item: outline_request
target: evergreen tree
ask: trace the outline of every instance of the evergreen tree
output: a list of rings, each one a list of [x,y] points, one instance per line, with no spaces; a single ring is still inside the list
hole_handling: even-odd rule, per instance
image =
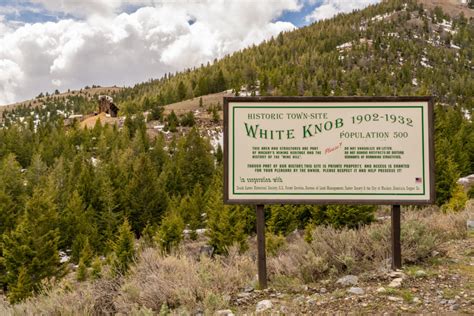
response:
[[[326,223],[333,226],[337,228],[345,227],[352,228],[357,228],[361,226],[369,223],[375,220],[374,215],[377,208],[376,206],[366,205],[355,206],[351,205],[329,205],[326,210],[326,217],[327,215]]]
[[[19,216],[20,211],[16,205],[11,197],[5,192],[3,188],[0,187],[0,236],[15,227],[17,219]]]
[[[5,281],[9,289],[15,288],[17,292],[21,292],[21,295],[10,298],[12,302],[16,302],[20,296],[21,299],[39,289],[42,280],[53,277],[61,276],[63,272],[59,259],[58,249],[59,233],[57,226],[57,211],[51,197],[47,195],[41,190],[35,190],[31,199],[27,202],[25,213],[16,228],[10,233],[4,236],[3,241],[3,260],[6,272]],[[28,277],[20,281],[21,272],[22,268]]]
[[[173,248],[177,247],[183,238],[184,223],[182,218],[174,211],[169,211],[164,217],[158,230],[157,239],[158,243],[163,251],[169,254]]]
[[[221,69],[218,70],[217,74],[214,93],[215,92],[221,92],[225,90],[226,88],[226,81],[223,73]]]
[[[442,210],[445,212],[457,212],[462,211],[465,207],[468,200],[468,197],[465,191],[463,186],[457,183],[452,193],[452,195],[449,201],[444,205],[443,206]]]
[[[157,182],[158,176],[148,155],[142,153],[134,160],[131,178],[125,189],[125,193],[127,201],[126,208],[126,212],[135,233],[137,234],[149,223],[153,224],[158,223],[162,215],[167,208],[167,196],[162,187]]]
[[[177,131],[177,127],[179,126],[179,122],[178,118],[175,113],[173,109],[170,114],[167,117],[167,121],[164,129],[174,133],[175,132]]]
[[[92,268],[91,272],[91,276],[93,279],[97,279],[101,277],[102,269],[102,264],[99,257],[95,257],[95,258],[92,263],[91,268]]]
[[[13,199],[14,202],[19,204],[18,206],[23,205],[24,192],[24,188],[23,177],[21,173],[21,166],[17,161],[14,154],[8,154],[3,160],[0,166],[0,188]]]
[[[26,174],[27,186],[29,192],[27,193],[31,194],[34,188],[42,184],[44,185],[44,181],[46,180],[47,166],[42,160],[40,154],[35,153],[32,158],[31,165],[30,165]]]
[[[177,167],[180,170],[184,189],[184,194],[192,191],[195,185],[200,184],[205,189],[207,188],[212,178],[214,170],[214,160],[211,153],[211,147],[208,140],[201,137],[197,128],[193,128],[180,143],[179,145],[176,159]]]
[[[144,247],[152,247],[154,244],[154,239],[157,232],[157,227],[154,225],[149,224],[151,223],[147,223],[147,224],[143,230],[140,235],[141,236],[141,240],[143,244]]]
[[[112,264],[113,273],[117,275],[121,275],[125,274],[128,270],[130,265],[133,261],[135,257],[135,250],[134,245],[135,239],[133,234],[129,223],[127,219],[125,219],[122,225],[119,227],[116,238],[112,245],[114,257]]]
[[[247,249],[246,248],[245,222],[239,209],[232,206],[224,205],[223,202],[221,180],[216,176],[208,193],[208,200],[206,208],[207,220],[207,234],[209,238],[209,245],[212,246],[217,254],[227,254],[228,248],[234,244],[239,244],[241,250]]]
[[[68,248],[72,249],[71,258],[73,262],[78,262],[80,258],[80,254],[87,242],[87,247],[92,247],[89,243],[91,239],[95,242],[96,246],[99,241],[97,228],[94,216],[95,212],[90,207],[86,209],[81,197],[77,191],[75,191],[71,194],[71,198],[66,207],[61,214],[60,218],[61,224],[61,246],[66,249]]]
[[[177,97],[178,101],[184,100],[186,97],[186,88],[183,82],[181,80],[178,85],[177,92]]]
[[[88,275],[87,267],[82,258],[79,261],[79,262],[76,274],[76,279],[81,282],[86,280]]]
[[[161,174],[163,170],[164,165],[165,165],[169,158],[169,157],[165,149],[166,143],[165,145],[165,140],[162,134],[159,134],[155,139],[149,152],[150,159],[152,160],[153,166],[156,170],[157,174]]]
[[[276,235],[282,234],[283,235],[287,235],[293,231],[298,228],[298,224],[294,206],[290,205],[274,205],[270,207],[271,215],[267,223],[268,229],[271,232]]]
[[[80,261],[82,261],[85,266],[88,267],[91,263],[91,262],[93,255],[93,251],[91,247],[89,242],[89,238],[86,237],[84,244],[83,242],[83,247],[80,253]]]
[[[17,283],[13,285],[9,288],[8,297],[12,304],[17,303],[27,298],[31,295],[32,289],[33,291],[31,281],[26,268],[22,266],[19,268],[19,272],[18,276]]]

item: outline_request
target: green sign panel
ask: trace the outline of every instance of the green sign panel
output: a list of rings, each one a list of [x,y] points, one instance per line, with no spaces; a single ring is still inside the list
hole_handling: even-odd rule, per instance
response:
[[[261,97],[249,98],[235,97],[224,99],[225,129],[225,202],[246,204],[295,203],[427,204],[434,200],[433,175],[432,108],[431,97],[377,97],[373,98],[355,97],[336,98],[326,97]]]

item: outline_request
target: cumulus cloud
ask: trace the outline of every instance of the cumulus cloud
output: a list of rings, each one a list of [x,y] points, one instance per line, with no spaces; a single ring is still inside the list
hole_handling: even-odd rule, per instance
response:
[[[33,0],[30,2],[42,5],[45,9],[51,12],[59,12],[79,17],[85,17],[96,14],[101,15],[109,15],[114,13],[123,5],[121,4],[125,1],[119,0],[54,0]]]
[[[18,64],[7,59],[0,59],[0,82],[2,83],[0,86],[0,99],[3,98],[6,100],[13,100],[15,96],[14,93],[15,89],[20,85],[24,77],[24,74],[20,68]]]
[[[321,20],[328,19],[340,13],[346,13],[365,8],[369,5],[374,4],[381,2],[381,0],[356,0],[352,1],[336,0],[323,0],[320,6],[317,6],[313,12],[307,16],[305,18],[307,22],[312,22]],[[309,0],[314,1],[315,0]]]
[[[42,91],[77,89],[91,84],[110,85],[129,85],[188,67],[196,66],[276,35],[282,31],[290,30],[295,28],[292,23],[274,21],[286,10],[298,10],[302,7],[297,0],[259,1],[212,1],[186,2],[162,1],[151,6],[143,7],[132,13],[116,13],[122,2],[101,0],[93,2],[98,5],[90,9],[86,17],[79,19],[69,19],[53,22],[26,24],[15,29],[2,28],[0,24],[0,40],[0,104],[6,104],[35,96]],[[51,10],[55,7],[69,13],[74,11],[79,1],[45,0],[36,0]],[[144,0],[141,2],[153,5],[152,0]],[[94,14],[98,12],[104,12],[107,14]]]

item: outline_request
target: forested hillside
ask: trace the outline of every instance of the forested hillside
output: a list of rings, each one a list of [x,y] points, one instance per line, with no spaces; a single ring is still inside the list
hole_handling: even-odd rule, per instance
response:
[[[235,94],[328,96],[357,95],[435,95],[436,204],[446,211],[460,210],[468,197],[456,182],[460,177],[474,173],[474,128],[471,117],[474,106],[474,22],[462,17],[448,17],[439,8],[429,12],[415,1],[390,0],[356,13],[342,15],[285,34],[195,69],[190,69],[118,91],[111,95],[125,117],[123,127],[97,124],[91,129],[83,129],[77,120],[64,121],[74,114],[89,114],[97,108],[96,101],[80,96],[48,97],[40,107],[22,106],[2,113],[0,124],[0,283],[11,302],[18,302],[39,290],[46,281],[67,274],[67,262],[79,264],[79,270],[91,266],[98,272],[102,263],[110,264],[115,274],[125,274],[134,256],[134,237],[156,242],[164,252],[171,252],[183,239],[182,231],[186,228],[192,240],[205,228],[208,242],[217,254],[226,254],[232,244],[237,243],[243,251],[247,246],[247,237],[254,233],[255,217],[253,207],[224,206],[222,195],[222,149],[211,145],[203,126],[195,125],[192,115],[179,118],[173,113],[164,115],[163,106],[175,102],[232,89]],[[358,227],[373,220],[376,206],[272,206],[267,209],[267,226],[272,235],[286,235],[297,229],[325,224],[341,227]],[[165,123],[169,133],[150,138],[146,132],[145,111],[149,112],[149,118]],[[214,115],[213,120],[218,122],[220,116]],[[219,111],[217,104],[210,111]]]

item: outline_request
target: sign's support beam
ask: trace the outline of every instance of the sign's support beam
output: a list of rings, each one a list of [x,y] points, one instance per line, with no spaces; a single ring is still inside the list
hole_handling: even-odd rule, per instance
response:
[[[257,239],[257,245],[258,255],[257,259],[258,263],[258,276],[259,286],[261,290],[267,288],[267,276],[265,244],[265,226],[264,209],[264,205],[256,205],[256,217]]]
[[[400,269],[402,268],[401,251],[400,233],[401,229],[400,210],[401,209],[400,205],[392,205],[391,216],[391,230],[392,236],[391,240],[392,248],[392,260],[391,265],[393,270]]]

